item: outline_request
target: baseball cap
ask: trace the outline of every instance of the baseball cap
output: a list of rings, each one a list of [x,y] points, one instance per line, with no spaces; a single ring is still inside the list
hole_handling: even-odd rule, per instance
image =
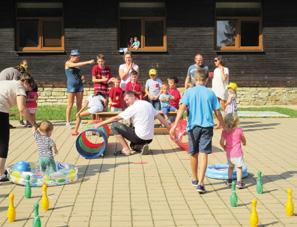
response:
[[[70,55],[73,56],[79,56],[80,54],[79,50],[77,49],[72,49]]]
[[[230,82],[228,86],[228,88],[230,88],[235,91],[236,91],[238,87],[236,83],[234,82]]]
[[[149,75],[157,75],[157,70],[153,68],[152,67],[149,71]]]

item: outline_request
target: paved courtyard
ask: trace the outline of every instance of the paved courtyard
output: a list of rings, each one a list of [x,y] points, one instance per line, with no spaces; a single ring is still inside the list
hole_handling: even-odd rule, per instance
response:
[[[108,152],[105,157],[93,160],[87,160],[79,156],[74,145],[75,137],[70,136],[70,131],[62,125],[55,127],[53,136],[60,152],[56,160],[77,165],[79,169],[79,181],[69,185],[47,188],[50,201],[50,208],[48,212],[40,212],[42,226],[56,227],[61,226],[82,227],[86,226],[103,227],[110,226],[114,227],[185,226],[191,227],[198,226],[249,226],[249,220],[251,209],[251,199],[256,198],[258,202],[257,209],[261,226],[297,226],[297,216],[286,218],[284,206],[287,199],[287,188],[293,188],[293,198],[297,203],[297,119],[279,118],[246,118],[241,120],[247,139],[247,145],[244,149],[249,175],[245,180],[248,188],[238,191],[239,204],[237,208],[232,208],[229,203],[230,190],[221,180],[206,179],[206,188],[208,192],[203,195],[198,194],[191,184],[189,160],[187,154],[179,149],[166,135],[157,135],[150,147],[153,152],[152,155],[141,156],[137,154],[129,157],[116,157],[111,154],[117,149],[114,137],[110,137]],[[32,226],[33,204],[41,198],[41,188],[33,188],[33,199],[24,199],[24,187],[8,183],[0,183],[0,226]],[[11,141],[8,161],[9,165],[21,160],[36,161],[37,157],[36,147],[32,137],[31,129],[18,128],[11,130]],[[219,141],[220,131],[216,130],[214,137],[214,152],[209,158],[209,164],[226,162],[225,154],[219,148]],[[8,196],[9,192],[14,192],[17,217],[16,222],[8,224],[6,217],[8,202]],[[255,185],[255,173],[260,169],[264,176],[264,194],[257,196]]]

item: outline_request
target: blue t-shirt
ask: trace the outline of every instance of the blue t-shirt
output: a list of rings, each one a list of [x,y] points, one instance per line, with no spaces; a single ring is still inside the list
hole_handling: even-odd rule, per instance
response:
[[[156,80],[150,79],[149,78],[146,82],[146,85],[145,86],[148,90],[150,95],[155,96],[156,96],[160,93],[160,89],[162,85],[162,81],[158,78],[154,79]]]
[[[188,89],[184,94],[181,100],[181,103],[185,104],[189,109],[188,123],[187,128],[188,131],[192,129],[194,126],[209,127],[213,127],[214,124],[213,119],[213,111],[219,109],[220,105],[217,98],[212,90],[204,86],[199,85]]]
[[[168,107],[170,106],[170,99],[171,99],[175,98],[171,95],[167,93],[168,94],[160,94],[159,99],[161,104],[161,108]],[[161,100],[165,98],[166,100],[168,97],[168,101],[163,101]]]
[[[209,70],[208,66],[205,65],[199,66],[196,64],[194,64],[192,65],[188,68],[187,75],[188,76],[190,76],[190,81],[194,87],[196,83],[195,77],[195,73],[198,71],[196,70],[204,70],[207,75]]]

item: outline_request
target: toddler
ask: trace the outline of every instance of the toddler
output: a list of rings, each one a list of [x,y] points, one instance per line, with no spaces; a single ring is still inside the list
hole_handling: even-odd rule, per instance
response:
[[[141,83],[138,82],[138,72],[134,70],[131,72],[131,76],[130,83],[129,81],[126,85],[126,91],[132,91],[134,92],[136,97],[141,100],[142,98],[142,88]]]
[[[225,114],[232,113],[233,115],[237,115],[237,93],[236,95],[237,87],[238,87],[236,83],[232,82],[228,84],[228,96],[225,109]]]
[[[226,152],[227,157],[229,166],[228,171],[228,176],[227,185],[231,186],[232,180],[232,175],[234,166],[236,167],[237,171],[237,182],[236,186],[240,189],[244,188],[244,185],[242,181],[242,166],[244,165],[243,158],[243,153],[241,144],[246,145],[246,139],[243,133],[243,129],[238,127],[237,128],[239,121],[238,117],[230,113],[228,113],[224,118],[224,124],[225,126],[223,130],[221,135],[220,144],[222,147]]]
[[[177,110],[179,107],[179,103],[181,98],[181,94],[180,93],[176,87],[177,82],[178,84],[178,79],[175,77],[170,77],[169,79],[168,77],[169,93],[169,94],[173,96],[172,100],[171,98],[170,101],[170,105],[176,108]]]
[[[138,50],[140,47],[140,42],[136,36],[134,37],[134,41],[132,45],[131,44],[131,48],[136,49],[134,50]]]
[[[120,87],[120,79],[118,78],[117,77],[114,81],[114,85],[109,92],[109,103],[111,111],[112,112],[120,112],[122,111],[123,101],[123,91]]]
[[[93,95],[90,95],[80,110],[77,112],[76,117],[76,124],[73,132],[71,134],[75,136],[78,135],[78,129],[81,122],[81,118],[87,116],[101,112],[104,110],[104,107],[107,103],[107,101],[100,92],[98,92]],[[84,111],[87,107],[88,107],[88,110]]]
[[[161,87],[161,93],[159,98],[160,100],[161,108],[162,112],[164,115],[166,120],[168,120],[168,113],[171,111],[176,111],[176,108],[170,105],[170,100],[174,98],[173,96],[168,93],[168,86],[167,84],[163,84]]]
[[[26,101],[26,107],[28,112],[31,116],[35,123],[36,117],[37,104],[38,94],[38,87],[36,83],[34,83],[34,85],[32,89],[32,91],[27,92]],[[24,127],[32,127],[32,125],[27,121]]]
[[[51,137],[53,130],[53,124],[49,121],[42,121],[37,129],[34,128],[34,132],[33,134],[35,141],[36,142],[39,154],[39,162],[40,170],[44,173],[49,174],[53,173],[57,171],[56,164],[53,156],[58,154],[58,151],[54,142],[51,138]]]
[[[157,73],[156,69],[153,69],[153,68],[149,70],[149,75],[150,77],[151,78],[146,81],[145,90],[146,96],[148,97],[148,101],[153,105],[156,110],[160,110],[160,103],[159,99],[160,93],[160,88],[162,85],[162,81],[157,77]]]

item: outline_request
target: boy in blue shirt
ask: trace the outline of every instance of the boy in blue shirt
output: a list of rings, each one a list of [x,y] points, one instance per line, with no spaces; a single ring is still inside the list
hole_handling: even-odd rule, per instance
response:
[[[206,87],[207,79],[208,77],[206,73],[197,72],[195,75],[196,82],[196,86],[188,89],[184,94],[181,101],[181,104],[174,123],[169,133],[174,137],[176,127],[184,112],[188,107],[189,111],[187,129],[188,135],[189,151],[188,151],[191,156],[192,184],[200,194],[206,192],[204,185],[204,181],[208,160],[208,156],[212,151],[212,142],[214,121],[213,120],[213,111],[222,127],[223,121],[220,111],[220,105],[214,92]],[[197,174],[198,168],[198,154],[200,158],[199,169],[199,174]]]

